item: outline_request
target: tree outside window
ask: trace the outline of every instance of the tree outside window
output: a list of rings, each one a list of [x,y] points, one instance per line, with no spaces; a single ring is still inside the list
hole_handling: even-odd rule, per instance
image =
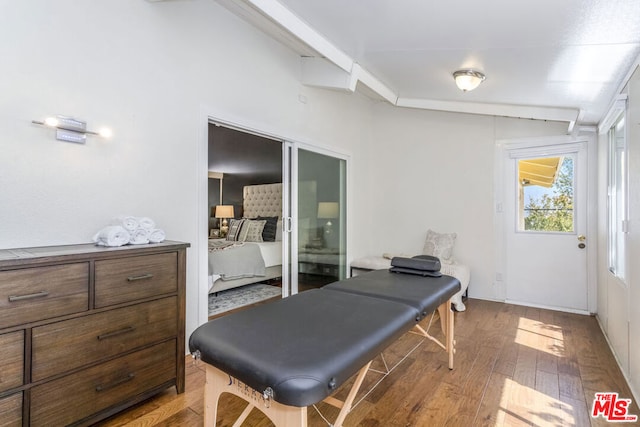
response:
[[[551,188],[546,188],[536,185],[524,185],[524,231],[573,232],[574,228],[574,162],[572,157],[564,157],[555,180]]]

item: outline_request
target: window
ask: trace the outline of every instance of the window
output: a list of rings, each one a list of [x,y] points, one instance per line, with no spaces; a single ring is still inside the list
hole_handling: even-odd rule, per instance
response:
[[[554,232],[571,233],[575,231],[574,212],[574,159],[571,154],[559,157],[530,158],[518,160],[519,218],[519,231],[536,232]]]
[[[623,111],[608,131],[609,159],[608,194],[608,252],[609,270],[617,277],[624,281],[625,277],[625,262],[626,258],[625,243],[625,234],[627,230],[627,149],[625,134],[625,119]]]

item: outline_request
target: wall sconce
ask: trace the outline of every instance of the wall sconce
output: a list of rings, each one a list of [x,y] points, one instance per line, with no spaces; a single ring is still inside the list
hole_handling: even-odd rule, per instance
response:
[[[57,117],[49,117],[42,121],[32,120],[33,125],[34,124],[50,127],[56,129],[56,139],[58,140],[83,144],[86,142],[86,134],[100,136],[104,138],[108,138],[112,136],[111,130],[106,128],[102,129],[98,132],[87,130],[85,122],[71,117],[58,115]]]
[[[458,70],[453,73],[453,76],[457,86],[459,89],[465,92],[470,91],[476,88],[485,80],[486,76],[482,73],[478,71],[471,69],[466,69],[462,70]]]

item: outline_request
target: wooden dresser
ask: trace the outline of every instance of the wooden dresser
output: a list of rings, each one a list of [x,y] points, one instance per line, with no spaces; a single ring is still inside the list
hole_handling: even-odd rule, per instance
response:
[[[105,248],[89,244],[0,250],[0,426],[43,426],[88,425],[112,415],[174,385],[179,393],[184,392],[185,334],[185,287],[186,243],[166,241],[160,244],[155,244]]]

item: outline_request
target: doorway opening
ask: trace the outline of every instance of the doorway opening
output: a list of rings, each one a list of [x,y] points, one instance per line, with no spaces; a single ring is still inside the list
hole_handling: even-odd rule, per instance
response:
[[[210,123],[208,127],[208,152],[207,157],[208,179],[208,243],[207,247],[208,275],[208,289],[207,302],[209,319],[230,313],[248,306],[278,299],[282,296],[282,240],[276,240],[278,224],[282,222],[282,198],[283,142],[216,124]]]
[[[209,317],[220,294],[233,292],[243,293],[255,287],[257,292],[266,291],[263,285],[279,288],[278,298],[318,287],[346,277],[346,178],[347,160],[315,148],[211,122],[208,127],[208,201],[207,206],[208,228],[207,244]],[[252,303],[256,303],[254,298],[248,298]]]

